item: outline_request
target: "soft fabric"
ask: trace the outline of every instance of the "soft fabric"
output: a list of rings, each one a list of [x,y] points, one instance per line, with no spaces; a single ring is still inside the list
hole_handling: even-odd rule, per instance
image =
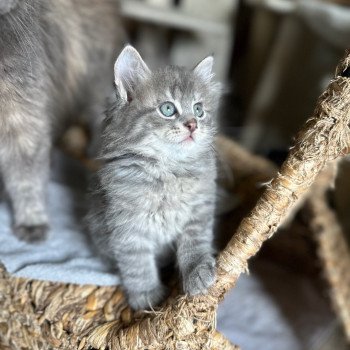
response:
[[[47,239],[44,243],[30,244],[19,241],[11,232],[11,225],[8,207],[3,200],[0,204],[0,260],[5,266],[8,272],[17,276],[35,279],[86,284],[114,285],[119,283],[119,279],[115,274],[108,272],[107,268],[90,248],[79,217],[84,211],[84,194],[59,183],[52,182],[49,186],[49,196],[48,200],[51,229]]]
[[[233,342],[245,350],[299,350],[310,349],[314,350],[327,349],[339,349],[328,343],[330,335],[334,330],[336,322],[335,317],[330,308],[327,298],[325,298],[314,279],[290,271],[269,262],[259,260],[252,263],[250,275],[243,274],[239,279],[235,288],[230,291],[224,300],[219,306],[217,321],[217,328]]]

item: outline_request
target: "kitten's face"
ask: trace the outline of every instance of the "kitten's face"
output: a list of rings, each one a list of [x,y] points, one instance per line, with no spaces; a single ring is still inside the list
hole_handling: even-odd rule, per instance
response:
[[[194,148],[196,145],[200,147],[212,142],[212,138],[215,131],[214,122],[214,111],[216,104],[212,99],[210,88],[212,86],[206,86],[200,77],[191,72],[185,71],[178,68],[167,68],[167,69],[153,73],[150,78],[138,86],[134,93],[130,95],[131,100],[127,109],[134,115],[133,122],[137,124],[146,132],[149,139],[172,147],[176,150]]]
[[[187,70],[177,67],[170,67],[154,72],[150,72],[147,67],[140,73],[136,83],[128,90],[119,90],[122,97],[124,92],[125,104],[122,111],[123,122],[133,126],[123,129],[129,139],[139,143],[141,147],[152,147],[159,152],[170,152],[174,154],[182,154],[188,151],[193,152],[210,147],[215,133],[215,114],[219,97],[219,89],[217,84],[211,81],[211,74],[212,58],[208,58],[203,67],[198,66],[193,70]],[[129,80],[123,86],[132,86]],[[143,61],[137,66],[138,70]]]

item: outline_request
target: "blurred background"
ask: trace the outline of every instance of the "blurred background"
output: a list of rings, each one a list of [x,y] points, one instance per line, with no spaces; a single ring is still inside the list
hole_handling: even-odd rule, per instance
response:
[[[312,113],[319,95],[326,87],[333,75],[335,67],[350,43],[350,4],[346,0],[338,1],[305,0],[301,1],[277,0],[123,0],[121,4],[121,11],[130,42],[137,48],[151,68],[168,63],[186,66],[192,65],[209,54],[214,54],[216,78],[226,85],[219,117],[222,133],[232,138],[249,151],[262,156],[278,166],[286,158],[293,136]],[[250,263],[250,274],[241,277],[237,286],[224,301],[219,310],[218,327],[233,342],[245,349],[284,350],[310,349],[314,350],[349,349],[332,298],[333,294],[323,269],[323,263],[318,252],[319,247],[312,234],[308,215],[303,207],[296,213],[295,217],[264,245],[263,249]],[[332,202],[345,233],[350,226],[347,220],[350,204],[345,190],[349,176],[349,167],[346,162],[342,166],[337,182],[337,190],[332,192]],[[230,218],[239,218],[237,211],[232,211]],[[234,232],[232,227],[225,227],[227,233]]]
[[[312,112],[317,97],[326,86],[331,78],[336,65],[350,41],[350,9],[340,3],[311,0],[300,1],[276,0],[218,0],[214,2],[209,0],[123,0],[120,5],[130,40],[139,50],[147,62],[155,67],[164,64],[188,65],[200,60],[208,54],[215,54],[215,72],[218,79],[226,84],[226,91],[221,115],[222,131],[239,139],[245,147],[262,154],[283,153],[288,146],[291,138],[303,122]]]

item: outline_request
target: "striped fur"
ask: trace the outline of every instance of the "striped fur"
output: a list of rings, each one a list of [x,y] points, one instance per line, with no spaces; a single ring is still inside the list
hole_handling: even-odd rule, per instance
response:
[[[94,180],[92,187],[90,212],[87,218],[92,237],[101,252],[118,270],[132,307],[136,309],[152,307],[164,298],[166,291],[160,280],[158,267],[166,265],[174,258],[177,262],[185,292],[191,294],[203,293],[213,283],[215,262],[212,249],[216,169],[213,142],[215,131],[215,116],[219,98],[220,86],[212,80],[211,68],[212,59],[192,70],[176,67],[167,67],[151,73],[133,48],[127,47],[120,55],[132,55],[136,63],[130,57],[125,58],[134,75],[118,76],[118,66],[116,72],[117,98],[109,109],[103,126],[101,156],[104,164]],[[202,102],[206,117],[197,119],[198,129],[194,132],[192,141],[183,141],[190,133],[183,123],[193,118],[193,105],[197,102]],[[172,100],[180,111],[174,119],[169,120],[161,117],[158,108],[161,103]],[[136,71],[141,68],[143,72]]]

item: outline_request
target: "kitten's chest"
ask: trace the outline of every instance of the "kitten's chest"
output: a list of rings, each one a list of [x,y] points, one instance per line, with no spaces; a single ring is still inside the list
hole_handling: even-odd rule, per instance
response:
[[[147,219],[150,231],[155,241],[161,244],[163,243],[167,243],[175,239],[183,230],[187,222],[191,219],[193,212],[193,208],[194,202],[198,194],[199,189],[196,183],[195,179],[185,179],[179,180],[175,180],[162,182],[158,183],[155,189],[145,192],[144,199],[144,208],[147,212]]]

